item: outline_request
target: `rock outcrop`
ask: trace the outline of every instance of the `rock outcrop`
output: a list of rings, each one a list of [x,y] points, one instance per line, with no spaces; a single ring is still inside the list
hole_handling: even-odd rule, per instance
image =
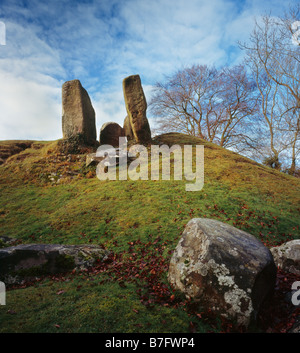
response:
[[[295,274],[300,275],[300,239],[296,239],[285,243],[278,247],[274,247],[270,249],[274,259],[276,266],[286,272],[294,273]]]
[[[139,75],[133,75],[128,77],[123,80],[123,89],[125,104],[133,135],[136,142],[142,144],[148,144],[151,140],[151,133],[149,123],[146,115],[147,105],[146,99],[144,93]]]
[[[119,137],[121,137],[125,136],[124,129],[118,124],[114,122],[108,122],[104,124],[103,124],[100,131],[100,144],[102,145],[106,144],[115,147],[119,146]]]
[[[260,241],[250,234],[218,221],[209,219],[196,218],[189,221],[177,246],[170,262],[168,277],[170,283],[177,289],[183,292],[189,298],[194,298],[203,307],[208,308],[228,319],[236,320],[238,324],[247,327],[255,317],[265,299],[274,291],[276,277],[276,267],[271,253]]]
[[[6,284],[21,283],[24,281],[33,279],[44,275],[48,275],[62,273],[76,269],[85,269],[95,264],[96,260],[104,260],[109,253],[101,247],[96,245],[68,245],[46,244],[22,244],[0,249],[0,280]]]
[[[89,96],[86,90],[82,86],[79,80],[72,80],[64,83],[62,87],[62,124],[63,138],[66,139],[73,137],[77,135],[82,135],[87,144],[94,144],[96,140],[96,134],[95,113]]]

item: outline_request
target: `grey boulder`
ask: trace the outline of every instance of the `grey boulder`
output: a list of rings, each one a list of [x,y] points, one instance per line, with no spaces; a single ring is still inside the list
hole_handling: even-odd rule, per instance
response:
[[[18,283],[45,275],[49,275],[67,272],[76,269],[86,269],[94,265],[97,260],[103,261],[107,258],[108,252],[100,246],[94,245],[71,245],[49,244],[23,244],[0,249],[0,280],[7,284]]]
[[[276,279],[276,267],[271,252],[260,241],[250,234],[218,221],[210,219],[195,218],[189,221],[175,250],[170,262],[168,277],[169,282],[177,289],[183,292],[188,297],[198,301],[200,306],[213,311],[228,319],[234,320],[240,325],[247,327],[256,315],[265,299],[273,293]]]

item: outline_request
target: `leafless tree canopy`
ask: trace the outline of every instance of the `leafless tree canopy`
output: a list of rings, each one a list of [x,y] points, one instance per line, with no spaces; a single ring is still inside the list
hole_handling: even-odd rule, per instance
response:
[[[261,161],[274,168],[280,169],[284,166],[290,174],[294,174],[296,169],[296,162],[299,154],[300,120],[300,37],[298,44],[295,34],[295,22],[299,21],[300,5],[282,17],[265,16],[257,20],[248,42],[238,44],[245,54],[244,64],[231,67],[217,68],[213,66],[199,65],[183,68],[156,85],[149,106],[156,119],[157,132],[164,132],[176,131],[196,136],[234,150]]]
[[[250,69],[255,80],[261,97],[261,113],[263,120],[266,133],[266,137],[265,152],[268,156],[269,165],[279,169],[281,164],[280,161],[281,155],[285,160],[290,159],[290,163],[288,170],[290,174],[294,174],[296,166],[296,159],[299,154],[300,120],[300,40],[298,43],[294,35],[294,24],[299,20],[300,6],[298,6],[280,18],[275,18],[270,15],[262,17],[260,21],[256,21],[255,26],[248,43],[240,44],[240,47],[246,52],[245,61]]]
[[[255,89],[255,82],[249,79],[245,67],[241,65],[230,68],[223,68],[218,70],[213,67],[209,67],[205,65],[195,65],[190,68],[186,68],[176,72],[173,76],[167,78],[165,83],[156,83],[154,94],[150,103],[150,108],[157,118],[157,122],[160,131],[164,132],[171,131],[179,131],[199,137],[226,147],[236,146],[239,139],[247,136],[243,133],[243,129],[249,122],[249,117],[256,113],[256,98],[253,92]]]

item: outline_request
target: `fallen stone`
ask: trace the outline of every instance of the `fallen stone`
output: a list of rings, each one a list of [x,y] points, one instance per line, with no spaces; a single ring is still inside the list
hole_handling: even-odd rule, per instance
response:
[[[106,144],[115,147],[119,146],[119,137],[121,137],[125,136],[124,130],[119,124],[112,122],[108,122],[104,124],[103,124],[100,131],[100,144],[102,145]]]
[[[270,250],[273,256],[276,266],[286,272],[294,273],[295,274],[300,275],[300,239],[296,239],[285,243],[280,246],[271,248]]]
[[[95,154],[97,153],[91,153],[86,155],[86,167],[88,167],[90,165],[96,165],[106,157],[99,157]]]
[[[106,155],[104,157],[103,154],[104,153],[100,154],[98,152],[89,154],[86,157],[86,166],[93,165],[97,165],[97,164],[105,159],[104,164],[106,166],[118,166],[121,158],[125,159],[126,157],[127,163],[127,164],[136,159],[136,154],[129,153],[126,149],[114,148],[110,148],[112,149],[106,149],[104,154]]]
[[[192,298],[199,302],[200,306],[213,311],[228,319],[236,320],[237,324],[247,327],[256,316],[264,301],[273,293],[276,279],[276,269],[271,252],[260,241],[250,234],[218,221],[209,219],[196,218],[189,221],[175,250],[170,262],[168,277],[169,282],[177,289],[183,292],[187,298]]]
[[[151,133],[149,124],[148,120],[146,116],[147,104],[146,100],[139,75],[133,75],[128,77],[123,80],[123,89],[125,104],[130,123],[134,137],[137,143],[149,143],[151,140]]]
[[[79,80],[72,80],[64,83],[62,87],[62,107],[63,111],[62,118],[63,139],[68,139],[79,134],[83,136],[87,144],[94,144],[96,140],[96,136],[95,113],[89,96],[86,90],[82,86]]]
[[[94,265],[97,260],[104,261],[109,253],[101,247],[96,245],[68,245],[46,244],[22,244],[16,246],[0,249],[0,280],[7,284],[12,284],[19,283],[46,275],[50,275],[62,273],[70,271],[74,269],[86,269]]]

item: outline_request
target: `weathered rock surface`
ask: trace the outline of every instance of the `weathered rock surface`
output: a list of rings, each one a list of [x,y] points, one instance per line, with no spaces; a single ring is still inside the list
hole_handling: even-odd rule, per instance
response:
[[[23,244],[0,249],[0,280],[6,284],[19,283],[23,281],[45,275],[62,273],[76,269],[83,269],[92,266],[96,260],[104,260],[109,253],[101,247],[96,245],[68,245],[46,244]]]
[[[218,221],[209,219],[196,218],[189,221],[177,246],[170,262],[168,277],[170,283],[176,288],[182,291],[189,298],[194,298],[200,305],[210,309],[229,319],[236,320],[239,325],[247,326],[256,315],[265,299],[273,293],[276,277],[276,269],[271,252],[255,237],[245,232]]]
[[[130,141],[134,139],[134,137],[132,129],[128,115],[127,115],[124,120],[123,127],[125,136],[126,136],[128,141]]]
[[[274,259],[276,266],[286,272],[294,273],[295,274],[300,275],[300,239],[296,239],[285,243],[278,247],[274,247],[270,249]]]
[[[86,158],[86,166],[92,165],[96,165],[105,159],[104,164],[107,166],[118,166],[120,162],[120,158],[126,159],[127,163],[129,163],[137,158],[136,155],[128,152],[127,149],[119,148],[113,148],[109,149],[106,149],[100,153],[99,152],[99,148],[96,153],[92,153],[87,155]],[[102,147],[104,146],[100,146],[100,148]]]
[[[114,122],[108,122],[104,124],[103,124],[100,131],[100,144],[102,145],[107,144],[112,146],[115,147],[119,146],[119,137],[124,137],[125,135],[124,129],[118,124]]]
[[[133,75],[128,77],[123,80],[123,90],[126,108],[132,130],[135,139],[137,143],[147,143],[151,141],[151,133],[149,124],[148,120],[146,116],[147,104],[146,100],[139,75]]]
[[[62,122],[63,138],[66,139],[78,135],[82,135],[88,144],[93,144],[96,140],[96,134],[95,113],[89,96],[86,90],[82,86],[80,80],[72,80],[64,83],[62,87],[62,107],[63,111],[62,118]]]
[[[99,157],[95,154],[97,153],[91,153],[86,155],[86,167],[88,167],[90,165],[96,165],[104,159],[106,157]]]

